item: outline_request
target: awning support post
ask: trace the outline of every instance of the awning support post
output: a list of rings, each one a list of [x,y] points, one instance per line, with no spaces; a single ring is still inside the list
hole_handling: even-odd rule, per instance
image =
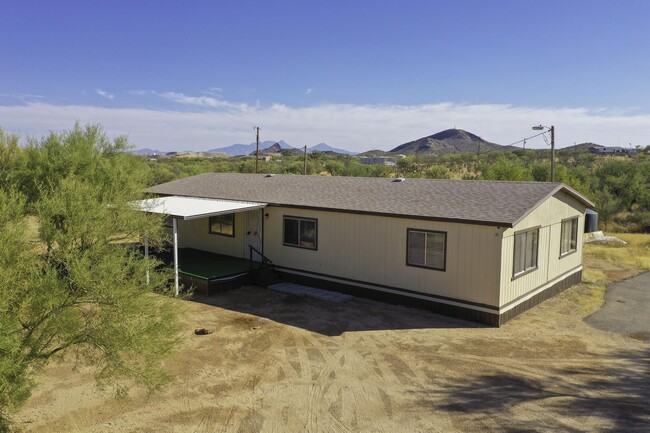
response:
[[[172,218],[173,222],[173,237],[174,259],[175,285],[175,295],[178,296],[179,294],[179,273],[178,250],[178,226],[176,218]]]

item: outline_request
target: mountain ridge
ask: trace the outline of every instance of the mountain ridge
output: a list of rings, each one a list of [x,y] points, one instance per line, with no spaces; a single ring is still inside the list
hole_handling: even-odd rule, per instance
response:
[[[222,152],[226,153],[230,156],[237,156],[248,155],[256,150],[256,143],[255,142],[248,144],[233,144],[225,147],[210,149],[209,152]],[[283,149],[292,149],[293,147],[287,143],[282,140],[278,141],[267,140],[260,142],[260,150],[268,148],[276,144],[277,143]]]
[[[452,128],[402,144],[389,151],[392,154],[402,154],[406,155],[419,154],[440,154],[497,151],[511,151],[519,149],[513,146],[505,146],[489,142],[474,134],[464,130]]]
[[[321,152],[329,152],[347,155],[356,155],[357,152],[348,151],[348,150],[340,148],[336,148],[329,145],[325,143],[319,143],[307,149],[308,153],[312,153],[316,151]]]

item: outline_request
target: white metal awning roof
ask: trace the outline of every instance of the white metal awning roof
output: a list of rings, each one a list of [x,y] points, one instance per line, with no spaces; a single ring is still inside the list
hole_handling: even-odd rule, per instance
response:
[[[225,214],[249,211],[266,207],[267,203],[262,203],[202,198],[175,196],[168,196],[142,200],[133,203],[137,209],[146,212],[169,215],[187,220],[196,219]]]

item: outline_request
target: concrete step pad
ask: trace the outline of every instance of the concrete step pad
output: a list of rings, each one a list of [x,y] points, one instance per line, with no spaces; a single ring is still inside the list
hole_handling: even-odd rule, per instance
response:
[[[312,287],[286,282],[279,283],[268,286],[270,289],[283,292],[301,296],[306,296],[325,300],[338,303],[343,303],[353,298],[353,296],[341,293],[329,291]]]

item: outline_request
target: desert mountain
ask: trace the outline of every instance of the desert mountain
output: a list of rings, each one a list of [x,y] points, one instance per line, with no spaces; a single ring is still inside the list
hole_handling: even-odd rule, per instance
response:
[[[231,156],[249,155],[256,150],[256,143],[251,143],[249,144],[235,144],[228,146],[220,148],[211,149],[209,152],[224,152]],[[264,149],[268,148],[277,144],[283,149],[292,149],[292,146],[282,140],[278,141],[266,141],[260,142],[260,151]]]
[[[259,154],[263,155],[268,155],[282,153],[283,147],[277,142],[272,145],[268,147],[263,148],[260,146]],[[256,150],[254,150],[248,155],[253,155],[253,157],[256,153]]]
[[[449,129],[430,136],[421,138],[401,145],[389,151],[392,153],[408,155],[413,154],[440,154],[457,153],[478,152],[480,147],[480,152],[497,151],[512,151],[518,149],[513,146],[504,146],[489,142],[474,134],[460,129]]]
[[[348,155],[353,155],[356,153],[344,149],[332,147],[325,143],[320,143],[316,145],[308,148],[308,153],[311,153],[315,151],[333,153]]]
[[[284,150],[291,150],[291,154],[297,155],[303,151],[303,146],[295,147],[290,145],[281,139],[280,141],[266,141],[260,142],[260,153],[268,154],[271,153],[280,153]],[[254,154],[256,147],[256,143],[252,143],[250,144],[235,144],[225,147],[211,149],[210,152],[224,152],[231,156],[249,155]],[[317,151],[331,153],[354,155],[355,153],[344,149],[332,147],[325,143],[320,143],[308,148],[308,153],[312,153],[313,151]],[[264,152],[262,151],[274,147],[274,149]],[[279,150],[275,147],[277,144],[280,148]]]

